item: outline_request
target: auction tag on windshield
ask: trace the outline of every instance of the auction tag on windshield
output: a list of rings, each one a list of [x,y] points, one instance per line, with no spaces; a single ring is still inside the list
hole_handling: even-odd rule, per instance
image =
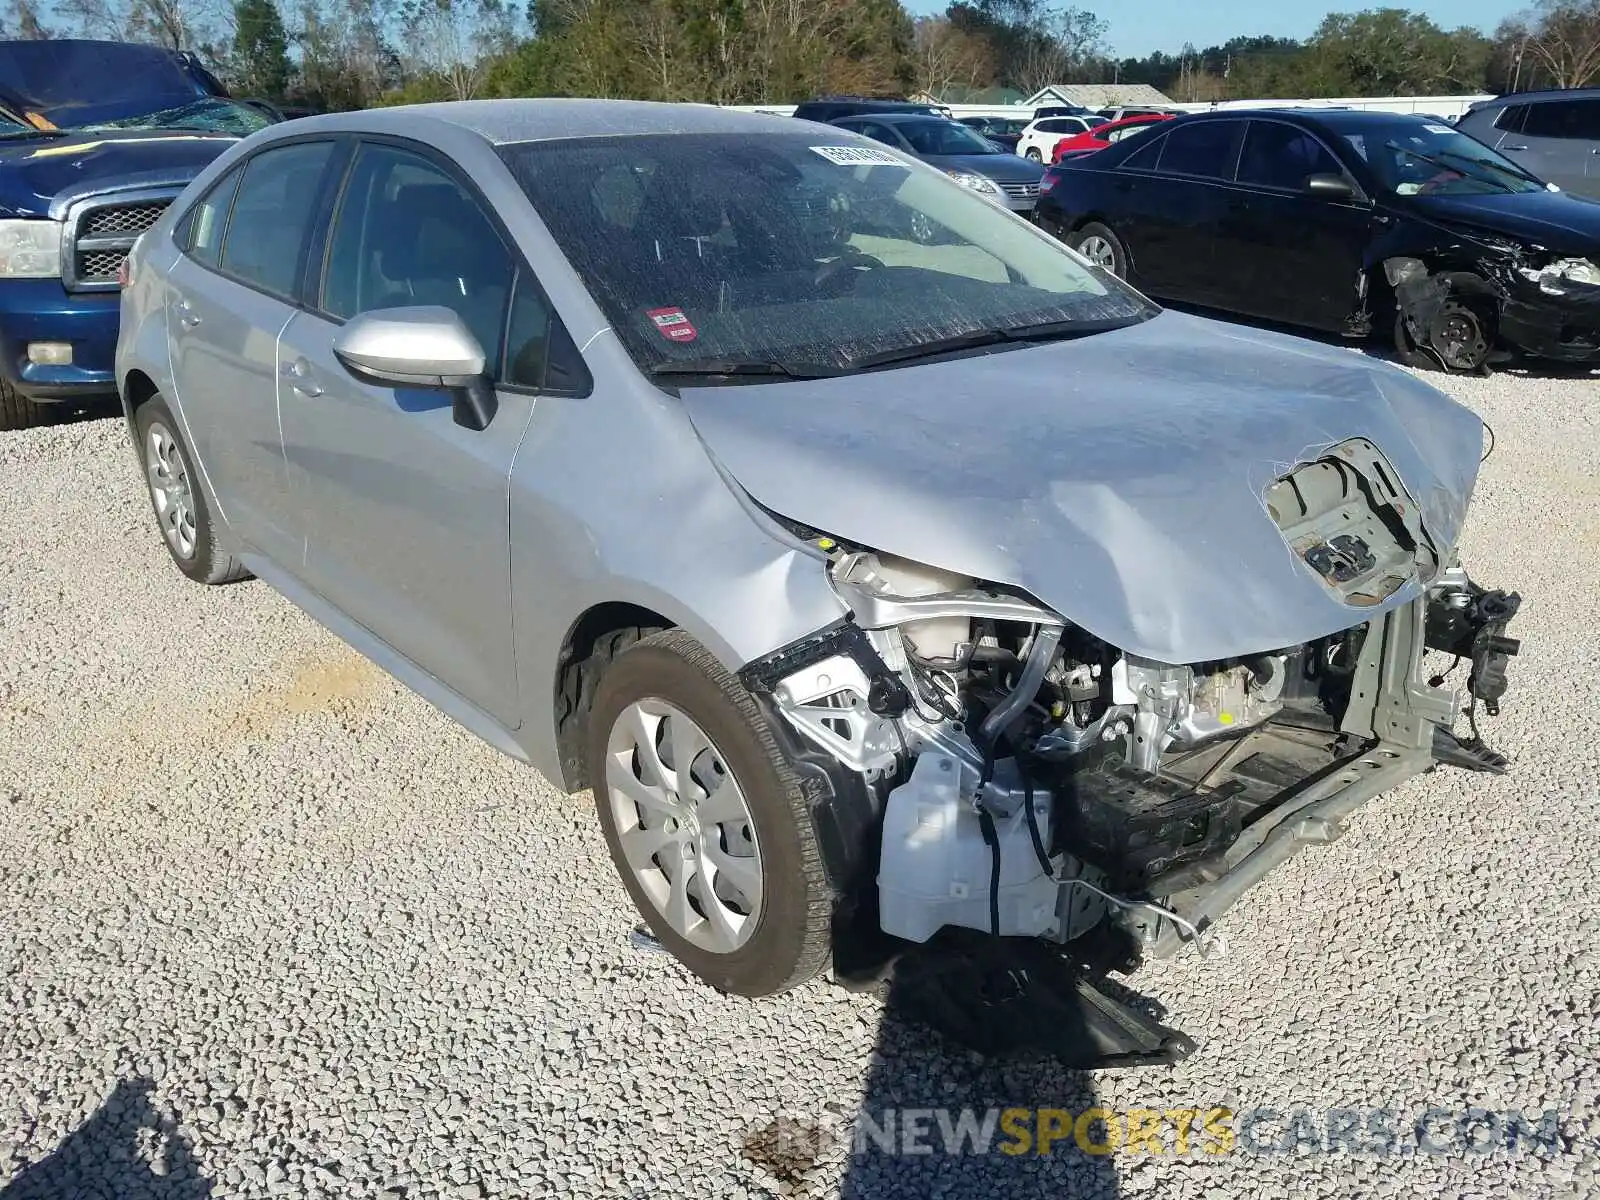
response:
[[[886,151],[869,147],[851,146],[810,146],[812,152],[837,165],[846,166],[874,166],[878,165],[893,166],[905,168],[907,164]]]
[[[671,341],[685,343],[695,341],[698,335],[696,328],[681,308],[673,307],[648,310],[647,314],[664,337]]]
[[[1426,124],[1422,127],[1427,131],[1436,134],[1448,134],[1455,131],[1449,127],[1436,124]]]

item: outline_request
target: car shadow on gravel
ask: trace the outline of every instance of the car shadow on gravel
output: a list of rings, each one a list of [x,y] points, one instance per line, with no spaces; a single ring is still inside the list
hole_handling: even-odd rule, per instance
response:
[[[9,1185],[0,1188],[0,1200],[206,1200],[212,1192],[192,1155],[191,1147],[169,1118],[163,1116],[150,1101],[152,1083],[147,1079],[121,1080],[114,1091],[91,1117],[42,1160],[24,1169]]]
[[[1116,1114],[1092,1113],[1099,1106],[1091,1068],[1176,1062],[1195,1048],[1186,1035],[1162,1025],[1160,1006],[1107,980],[1099,970],[1089,977],[1057,948],[1036,940],[1004,939],[946,929],[929,942],[888,959],[878,977],[884,1007],[863,1097],[851,1123],[841,1200],[888,1200],[895,1197],[988,1197],[1043,1194],[1109,1200],[1119,1196],[1114,1153],[1127,1127]],[[809,1196],[805,1161],[769,1154],[763,1164],[790,1187],[790,1196]],[[786,1149],[806,1149],[803,1138]]]

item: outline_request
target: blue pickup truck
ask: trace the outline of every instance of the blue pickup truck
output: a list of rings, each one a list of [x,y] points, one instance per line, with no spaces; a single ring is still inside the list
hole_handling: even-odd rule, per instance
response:
[[[26,427],[42,420],[51,404],[115,396],[113,365],[119,310],[119,269],[131,245],[199,171],[234,142],[277,119],[262,108],[229,98],[221,83],[191,55],[155,47],[85,40],[0,41],[0,430]]]

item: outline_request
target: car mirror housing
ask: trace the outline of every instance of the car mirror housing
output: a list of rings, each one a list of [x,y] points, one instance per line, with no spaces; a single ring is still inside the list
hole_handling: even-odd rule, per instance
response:
[[[1349,181],[1339,174],[1331,173],[1318,173],[1307,176],[1302,187],[1306,193],[1319,198],[1333,200],[1354,198],[1355,192]]]
[[[411,306],[368,311],[351,318],[333,339],[333,353],[352,375],[370,382],[391,386],[441,389],[451,391],[455,423],[474,430],[485,429],[496,411],[497,399],[486,373],[486,355],[476,339],[452,310],[437,306]]]

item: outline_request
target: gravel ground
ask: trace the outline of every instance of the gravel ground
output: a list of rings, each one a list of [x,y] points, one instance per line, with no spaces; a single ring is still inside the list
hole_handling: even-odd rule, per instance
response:
[[[882,1001],[817,983],[772,1003],[726,1000],[693,983],[669,958],[629,944],[632,921],[585,796],[566,798],[453,726],[257,583],[209,591],[186,583],[165,560],[119,422],[98,419],[0,438],[0,1175],[4,1200],[39,1197],[806,1196],[1100,1195],[1182,1197],[1364,1195],[1593,1196],[1600,1134],[1600,865],[1600,642],[1600,382],[1503,376],[1447,383],[1497,428],[1465,546],[1480,578],[1526,594],[1513,694],[1489,737],[1518,760],[1506,779],[1437,772],[1367,807],[1339,842],[1304,854],[1255,891],[1226,922],[1230,956],[1216,963],[1185,956],[1134,978],[1201,1047],[1181,1067],[1079,1074],[1036,1059],[984,1064],[885,1013]],[[1081,1110],[1094,1099],[1108,1107],[1311,1110],[1392,1108],[1407,1122],[1432,1107],[1560,1112],[1556,1150],[1544,1154],[1150,1153],[901,1157],[851,1152],[830,1134],[860,1110],[1035,1105]]]

